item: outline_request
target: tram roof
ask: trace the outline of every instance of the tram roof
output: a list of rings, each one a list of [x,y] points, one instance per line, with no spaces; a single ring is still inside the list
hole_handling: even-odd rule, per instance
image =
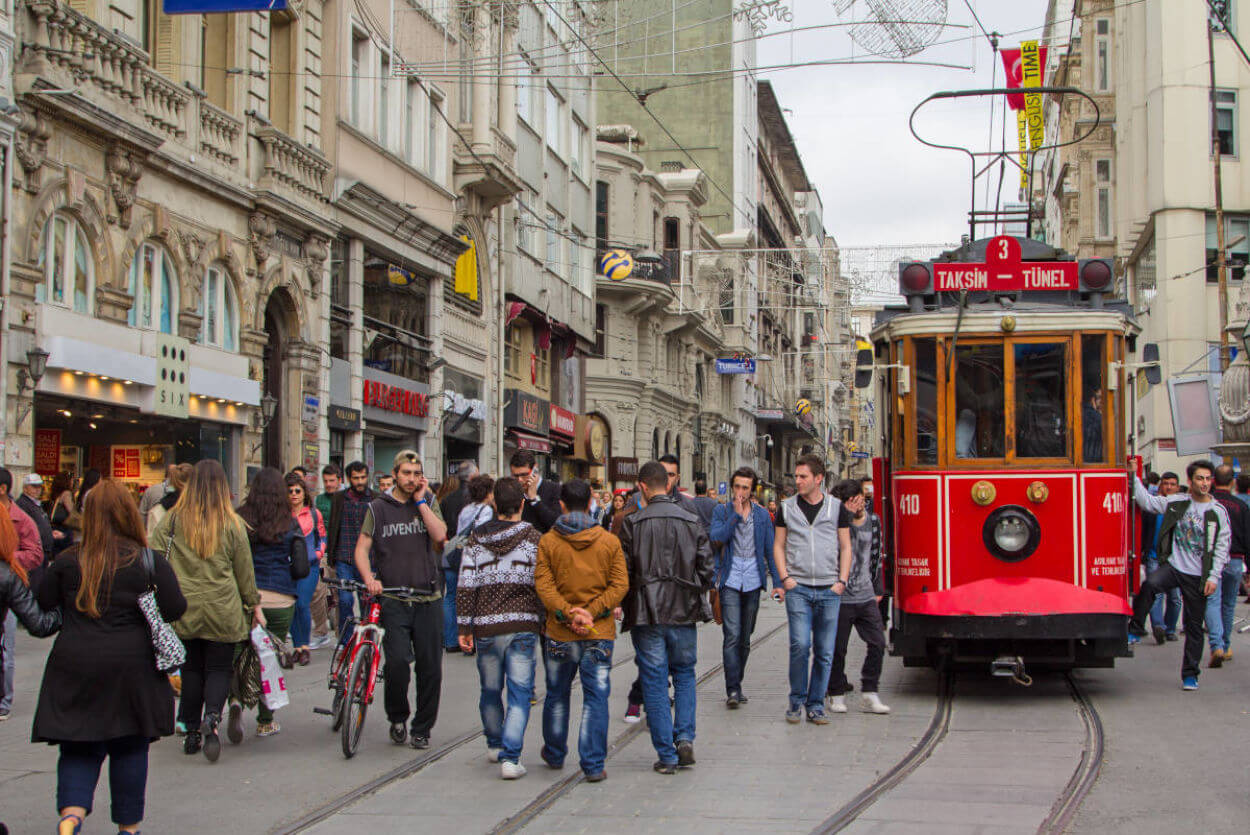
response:
[[[1016,325],[1010,333],[1056,332],[1082,330],[1116,330],[1133,336],[1141,330],[1132,313],[1131,306],[1124,301],[1106,301],[1102,307],[1074,307],[1069,304],[1038,302],[1023,302],[1007,305],[995,300],[969,304],[965,309],[959,331],[961,335],[1005,335],[1002,325],[1004,317],[1014,316]],[[891,306],[877,312],[871,336],[873,340],[909,335],[921,335],[954,333],[959,316],[957,307],[953,305],[938,309],[915,312],[904,306]]]

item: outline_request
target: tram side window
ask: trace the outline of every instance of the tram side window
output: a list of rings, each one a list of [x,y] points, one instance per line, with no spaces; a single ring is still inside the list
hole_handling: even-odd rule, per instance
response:
[[[918,338],[914,342],[916,378],[916,464],[936,465],[938,461],[937,439],[938,409],[936,342],[935,338]]]
[[[1063,458],[1068,456],[1066,395],[1067,352],[1065,343],[1029,343],[1021,342],[1014,345],[1016,382],[1015,387],[1016,456],[1022,458]]]
[[[1005,441],[1004,422],[1005,406],[1003,345],[958,345],[956,349],[955,396],[955,453],[957,458],[1003,458]]]
[[[1104,437],[1104,399],[1106,366],[1105,355],[1106,338],[1102,333],[1081,336],[1082,401],[1081,406],[1083,460],[1088,463],[1103,462],[1105,455]]]

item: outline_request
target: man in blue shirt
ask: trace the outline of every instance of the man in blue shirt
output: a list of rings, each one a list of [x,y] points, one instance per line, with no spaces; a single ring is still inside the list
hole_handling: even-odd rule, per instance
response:
[[[735,709],[748,701],[741,686],[757,616],[761,592],[766,590],[768,574],[772,574],[775,587],[780,585],[777,569],[771,558],[774,541],[774,528],[768,511],[751,500],[758,479],[753,469],[742,467],[733,473],[731,480],[732,502],[717,505],[712,515],[710,537],[714,548],[719,548],[716,581],[721,603],[723,626],[723,660],[728,708]]]

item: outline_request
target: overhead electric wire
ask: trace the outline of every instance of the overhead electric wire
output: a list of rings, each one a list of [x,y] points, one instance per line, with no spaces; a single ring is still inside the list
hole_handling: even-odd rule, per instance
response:
[[[1235,34],[1222,18],[1219,19],[1226,24],[1221,28],[1221,33],[1227,35],[1232,41],[1248,66],[1250,66],[1250,57],[1245,50]],[[1207,4],[1212,16],[1219,18],[1214,1],[1215,0],[1206,0]]]

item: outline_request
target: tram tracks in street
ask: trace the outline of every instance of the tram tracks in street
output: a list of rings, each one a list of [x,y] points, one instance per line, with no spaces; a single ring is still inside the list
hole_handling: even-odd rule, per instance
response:
[[[506,818],[489,831],[489,835],[511,835],[520,831],[585,780],[584,774],[579,769],[550,786],[514,815]],[[645,721],[630,726],[616,737],[609,745],[605,759],[610,759],[647,730]],[[751,642],[752,651],[789,627],[788,622],[784,621]],[[721,674],[724,664],[718,664],[710,668],[696,679],[696,689]]]
[[[812,830],[813,835],[829,835],[843,831],[865,811],[903,782],[930,758],[950,731],[954,702],[954,673],[944,670],[939,676],[934,714],[923,735],[905,755],[872,783]],[[1104,729],[1097,709],[1071,673],[1065,673],[1064,678],[1083,725],[1084,735],[1081,757],[1070,779],[1037,829],[1038,835],[1057,835],[1064,833],[1097,780],[1104,754]]]

